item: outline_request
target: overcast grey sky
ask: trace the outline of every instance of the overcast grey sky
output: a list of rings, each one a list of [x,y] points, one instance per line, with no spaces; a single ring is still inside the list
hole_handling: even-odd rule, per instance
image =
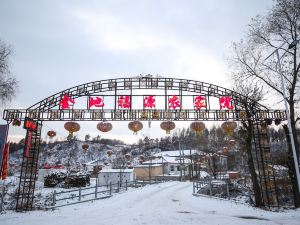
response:
[[[228,0],[224,1],[220,0],[130,0],[72,1],[34,1],[0,0],[0,39],[13,46],[14,54],[11,59],[12,71],[20,82],[20,87],[16,98],[9,107],[14,108],[26,108],[50,95],[76,85],[92,81],[110,78],[129,77],[141,74],[151,74],[179,78],[183,77],[229,87],[228,68],[226,60],[232,42],[240,40],[245,35],[250,19],[258,14],[265,14],[272,5],[272,0]],[[114,137],[133,141],[142,136],[133,137],[127,128],[127,122],[121,127],[102,137]],[[98,134],[94,123],[82,123],[81,138],[88,132],[93,136]],[[62,135],[67,136],[62,123],[46,123],[44,134],[51,128],[57,130]],[[152,130],[146,129],[140,134],[156,136],[163,135],[163,132],[158,132],[158,124],[154,124]],[[25,132],[20,128],[12,128],[10,132],[10,138],[21,137]]]

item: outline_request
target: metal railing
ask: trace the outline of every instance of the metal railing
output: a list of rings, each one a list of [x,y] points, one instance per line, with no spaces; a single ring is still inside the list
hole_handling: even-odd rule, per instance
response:
[[[128,190],[128,188],[135,188],[142,187],[149,184],[155,184],[160,183],[165,181],[155,179],[153,180],[137,180],[129,182],[127,180],[123,182],[111,183],[104,185],[97,185],[90,187],[81,187],[75,190],[70,190],[57,192],[54,190],[52,194],[52,201],[51,205],[46,207],[46,209],[52,209],[64,206],[90,201],[112,197],[113,194]]]
[[[203,179],[193,182],[193,194],[199,194],[212,196],[221,198],[225,198],[230,199],[231,195],[230,194],[229,183],[230,183],[228,179],[217,180],[207,179]]]

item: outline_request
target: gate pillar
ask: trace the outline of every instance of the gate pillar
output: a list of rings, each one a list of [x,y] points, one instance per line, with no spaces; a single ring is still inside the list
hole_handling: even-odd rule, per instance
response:
[[[40,141],[42,126],[42,122],[34,122],[37,126],[35,130],[31,130],[27,129],[22,164],[18,190],[17,191],[17,196],[16,211],[28,211],[33,209],[34,193],[36,177],[38,170],[38,163],[39,155]],[[26,120],[25,119],[24,126],[25,127]]]

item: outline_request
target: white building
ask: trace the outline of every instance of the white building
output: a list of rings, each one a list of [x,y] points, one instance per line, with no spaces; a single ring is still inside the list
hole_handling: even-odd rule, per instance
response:
[[[174,151],[165,151],[158,153],[154,154],[155,159],[147,161],[144,162],[143,165],[148,165],[163,164],[164,166],[164,174],[168,176],[178,176],[182,175],[183,176],[187,176],[189,173],[189,167],[191,164],[191,160],[189,156],[200,152],[196,150],[184,150],[178,151],[180,150],[176,150]]]
[[[100,171],[98,175],[98,185],[109,185],[110,183],[115,184],[116,184],[119,182],[123,184],[127,181],[129,184],[129,182],[133,182],[135,180],[134,171],[133,169],[104,169]]]

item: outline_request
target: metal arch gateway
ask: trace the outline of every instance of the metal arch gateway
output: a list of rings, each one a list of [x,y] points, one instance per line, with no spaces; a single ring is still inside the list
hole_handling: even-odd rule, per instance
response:
[[[229,120],[242,121],[251,120],[254,124],[254,139],[256,167],[259,179],[263,202],[268,207],[279,205],[274,173],[270,159],[270,147],[266,129],[261,125],[267,120],[286,120],[286,113],[282,110],[272,110],[237,92],[218,86],[198,81],[183,79],[156,77],[150,75],[128,78],[121,78],[96,81],[76,86],[65,90],[48,97],[26,109],[4,109],[3,118],[9,123],[15,120],[28,121],[36,125],[35,129],[27,128],[26,141],[24,149],[22,166],[18,191],[16,209],[18,211],[27,211],[33,209],[33,204],[36,176],[38,169],[38,163],[41,131],[43,121],[101,121],[105,120],[118,121],[144,120],[161,121],[165,120],[188,121],[224,121]],[[244,108],[245,103],[254,106],[254,110],[249,115]],[[87,103],[77,109],[80,99]],[[140,93],[140,90],[149,90],[154,90],[149,93]],[[142,107],[136,107],[138,102],[142,103]],[[152,104],[147,104],[150,96]]]

